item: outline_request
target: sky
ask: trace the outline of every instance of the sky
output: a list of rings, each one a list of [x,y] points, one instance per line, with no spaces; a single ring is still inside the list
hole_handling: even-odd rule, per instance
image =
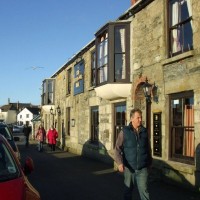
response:
[[[104,25],[109,21],[114,21],[126,11],[130,6],[130,0],[55,0],[0,0],[0,106],[8,104],[8,98],[11,102],[30,103],[34,105],[41,105],[42,80],[49,78],[70,59],[73,55],[77,53],[95,37],[94,34]]]

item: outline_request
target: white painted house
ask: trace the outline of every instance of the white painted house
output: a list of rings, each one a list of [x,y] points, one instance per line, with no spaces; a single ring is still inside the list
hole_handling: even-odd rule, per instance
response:
[[[29,126],[32,126],[33,125],[31,120],[40,114],[40,108],[34,108],[30,107],[32,108],[25,108],[20,112],[18,113],[17,118],[17,124],[20,125],[25,125],[27,122]]]

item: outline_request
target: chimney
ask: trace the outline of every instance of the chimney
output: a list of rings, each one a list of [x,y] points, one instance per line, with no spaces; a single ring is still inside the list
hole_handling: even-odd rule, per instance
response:
[[[10,98],[8,98],[8,106],[10,103]]]
[[[131,6],[135,4],[138,0],[131,0]]]

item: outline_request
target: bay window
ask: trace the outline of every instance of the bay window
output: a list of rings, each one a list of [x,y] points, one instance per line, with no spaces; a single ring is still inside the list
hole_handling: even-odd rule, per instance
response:
[[[54,91],[55,79],[45,79],[43,82],[43,86],[42,101],[42,105],[50,105],[54,104]]]
[[[109,83],[117,83],[121,82],[128,83],[130,82],[130,45],[130,22],[110,22],[101,29],[96,33],[96,59],[97,63],[96,70],[97,77],[96,78],[96,86],[97,86]]]

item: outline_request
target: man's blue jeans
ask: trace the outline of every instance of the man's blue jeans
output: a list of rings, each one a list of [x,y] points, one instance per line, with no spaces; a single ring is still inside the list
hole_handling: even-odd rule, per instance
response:
[[[125,186],[124,195],[124,200],[132,200],[132,191],[135,184],[136,183],[137,185],[141,200],[149,200],[148,183],[147,184],[148,176],[148,172],[147,168],[144,168],[140,170],[131,171],[127,168],[125,166],[124,177],[124,182]]]

